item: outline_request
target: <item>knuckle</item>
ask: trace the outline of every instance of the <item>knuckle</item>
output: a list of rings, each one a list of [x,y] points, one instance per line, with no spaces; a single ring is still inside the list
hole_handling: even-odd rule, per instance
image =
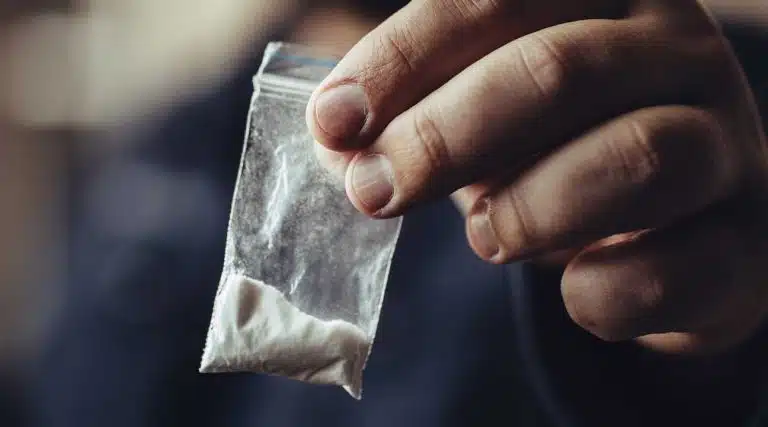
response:
[[[541,97],[545,99],[555,99],[569,87],[574,77],[574,61],[570,60],[571,55],[568,48],[559,45],[541,35],[532,34],[512,44],[516,47],[516,52],[522,67],[522,71],[535,87]]]
[[[673,107],[669,109],[648,111],[622,121],[621,125],[606,136],[603,164],[610,165],[611,179],[632,188],[645,188],[668,185],[671,177],[705,183],[708,189],[727,190],[738,176],[738,156],[734,155],[735,148],[727,143],[727,137],[716,116],[708,111],[691,107]],[[686,169],[679,169],[684,163]]]
[[[385,31],[380,34],[378,38],[380,49],[373,50],[380,53],[381,63],[375,70],[371,70],[371,76],[376,80],[384,72],[397,75],[401,75],[411,73],[417,69],[418,51],[416,44],[408,29],[401,27],[396,27],[389,31]]]
[[[615,165],[613,169],[617,181],[639,186],[647,186],[656,180],[660,174],[662,166],[661,156],[658,150],[658,140],[659,134],[658,129],[636,119],[628,119],[618,137],[608,139],[607,144],[608,148],[609,164]]]
[[[452,161],[450,153],[446,143],[445,136],[433,118],[425,111],[419,109],[419,112],[413,115],[413,130],[417,145],[421,151],[419,156],[422,160],[423,172],[425,179],[439,179],[439,172],[451,168]]]
[[[442,6],[447,6],[453,9],[460,18],[472,21],[483,21],[487,18],[493,17],[501,11],[505,2],[501,0],[441,0]]]
[[[532,213],[529,203],[521,193],[519,189],[513,187],[507,193],[508,201],[506,205],[509,209],[502,212],[495,212],[491,209],[491,221],[494,222],[503,220],[508,225],[504,227],[496,227],[514,231],[514,235],[500,235],[500,246],[510,252],[514,253],[521,250],[530,251],[536,251],[538,248],[538,226]],[[500,215],[504,215],[503,219],[495,218]]]
[[[690,139],[698,146],[702,144],[711,144],[712,146],[707,148],[713,149],[719,153],[721,149],[725,146],[726,135],[725,130],[721,125],[720,119],[713,113],[705,110],[694,108],[688,108],[679,114],[685,129],[691,133]]]
[[[718,120],[713,113],[702,109],[691,107],[682,107],[679,116],[684,124],[689,125],[693,129],[699,130],[701,134],[706,134],[715,130],[718,124]]]

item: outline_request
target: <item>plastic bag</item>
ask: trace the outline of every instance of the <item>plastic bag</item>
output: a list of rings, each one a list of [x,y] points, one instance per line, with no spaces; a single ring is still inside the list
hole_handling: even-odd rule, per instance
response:
[[[374,339],[392,257],[401,227],[401,219],[373,220],[359,213],[347,199],[342,180],[319,165],[314,152],[313,142],[305,123],[305,108],[311,93],[335,65],[335,60],[313,56],[307,48],[280,43],[271,43],[267,47],[260,71],[254,79],[255,92],[251,104],[246,138],[232,206],[223,269],[200,368],[203,373],[247,371],[284,376],[312,383],[343,386],[354,398],[361,399],[362,375]]]

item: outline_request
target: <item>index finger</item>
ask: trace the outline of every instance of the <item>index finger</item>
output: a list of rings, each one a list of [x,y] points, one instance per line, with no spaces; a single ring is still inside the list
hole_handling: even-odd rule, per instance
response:
[[[391,120],[439,87],[460,71],[500,46],[523,35],[564,22],[587,17],[620,17],[627,1],[605,0],[574,0],[568,1],[544,0],[422,0],[411,2],[358,42],[317,89],[310,100],[307,109],[307,123],[316,140],[330,149],[344,151],[368,146]]]

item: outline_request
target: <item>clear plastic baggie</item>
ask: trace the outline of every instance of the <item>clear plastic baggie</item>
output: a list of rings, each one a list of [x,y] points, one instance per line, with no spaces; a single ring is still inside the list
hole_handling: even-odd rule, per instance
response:
[[[283,43],[269,43],[259,71],[255,78],[245,142],[232,205],[222,274],[214,305],[200,370],[207,373],[245,371],[284,376],[307,382],[342,386],[355,398],[361,398],[362,373],[372,348],[392,258],[401,227],[402,219],[375,220],[359,213],[347,199],[343,179],[321,167],[315,155],[312,138],[305,124],[305,109],[311,93],[335,65],[336,59],[313,54],[310,49]]]

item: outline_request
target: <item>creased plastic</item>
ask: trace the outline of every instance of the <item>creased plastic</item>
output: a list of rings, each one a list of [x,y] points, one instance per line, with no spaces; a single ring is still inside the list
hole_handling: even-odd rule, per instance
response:
[[[346,198],[343,179],[321,167],[314,153],[313,140],[306,127],[304,112],[311,92],[335,65],[335,59],[312,55],[307,48],[281,43],[271,43],[266,50],[260,71],[254,79],[255,92],[252,100],[246,137],[232,206],[222,274],[214,306],[200,369],[204,373],[246,371],[283,376],[312,383],[343,386],[354,398],[361,399],[363,370],[370,354],[377,327],[392,257],[401,228],[401,219],[375,220],[360,214]]]

